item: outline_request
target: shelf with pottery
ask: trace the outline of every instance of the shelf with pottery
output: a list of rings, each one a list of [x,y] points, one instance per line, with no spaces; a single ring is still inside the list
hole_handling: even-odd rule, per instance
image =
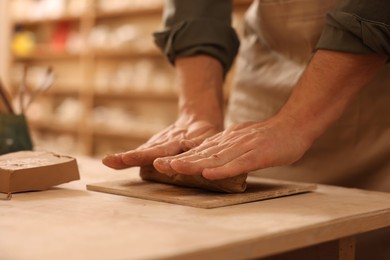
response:
[[[81,16],[69,15],[63,15],[59,17],[48,18],[28,19],[18,19],[13,21],[13,23],[17,26],[35,26],[45,24],[50,24],[64,22],[80,22],[81,18]]]
[[[135,58],[161,58],[164,56],[156,49],[152,49],[148,50],[133,48],[134,49],[126,48],[121,49],[108,49],[104,50],[102,49],[92,50],[88,50],[88,54],[76,53],[62,52],[42,51],[44,50],[34,52],[24,55],[14,55],[13,59],[17,62],[47,61],[59,60],[80,59],[82,56],[89,55],[96,58],[124,59]]]
[[[45,61],[62,60],[77,59],[82,58],[80,54],[69,53],[49,52],[34,52],[36,53],[31,53],[27,55],[23,56],[19,55],[15,55],[13,58],[15,62],[30,62]]]
[[[57,96],[64,97],[69,96],[74,97],[79,95],[80,94],[78,89],[75,89],[73,86],[72,88],[61,86],[56,86],[56,85],[54,86],[43,94],[43,96],[50,98],[56,97]]]
[[[103,100],[112,100],[116,99],[121,100],[135,100],[139,99],[152,100],[159,101],[172,102],[176,102],[178,98],[176,93],[172,92],[164,92],[142,91],[136,91],[110,92],[106,91],[108,92],[95,92],[94,98],[96,99]]]
[[[134,128],[130,131],[124,131],[104,130],[97,130],[97,129],[93,132],[94,136],[99,138],[116,139],[120,139],[124,140],[129,139],[144,142],[150,138],[151,137],[151,133],[146,133],[142,131],[136,130],[135,131]]]
[[[63,133],[67,133],[76,135],[78,132],[77,127],[76,129],[77,124],[70,124],[55,122],[49,122],[46,120],[28,120],[29,126],[31,130],[40,130],[56,132]]]
[[[120,58],[124,59],[131,58],[160,58],[164,56],[156,49],[149,49],[145,50],[144,48],[123,48],[121,49],[111,49],[113,50],[107,49],[106,50],[102,49],[92,50],[90,54],[94,56],[97,58]]]
[[[22,27],[32,32],[42,27],[54,27],[60,24],[68,24],[72,31],[77,33],[78,41],[73,50],[54,51],[44,45],[37,44],[35,49],[21,55],[16,53],[12,57],[10,67],[22,64],[41,65],[53,65],[54,72],[58,75],[55,85],[43,95],[43,99],[51,102],[50,110],[51,116],[31,119],[30,127],[33,132],[42,133],[43,146],[46,132],[55,135],[69,134],[74,138],[72,142],[77,143],[77,153],[92,156],[99,156],[104,153],[106,143],[118,141],[118,147],[124,149],[123,144],[129,144],[126,149],[132,149],[148,139],[155,133],[174,122],[177,103],[177,91],[174,87],[173,70],[164,57],[153,44],[152,32],[161,27],[162,1],[128,1],[128,7],[115,9],[112,1],[84,0],[89,3],[77,15],[65,13],[55,18],[29,19],[25,18],[11,21],[12,30]],[[79,119],[78,123],[65,124],[60,120],[50,120],[50,118],[57,118],[56,103],[69,103],[59,110],[70,111]],[[116,41],[114,36],[123,28],[137,34],[118,45],[112,43]],[[234,1],[238,13],[250,4],[250,0]],[[118,126],[118,120],[110,121],[111,113],[116,113],[123,117],[124,126]],[[102,32],[106,32],[105,38],[111,45],[101,41],[99,46],[92,36],[98,34],[98,40],[101,40]],[[226,102],[231,82],[228,76],[225,97]],[[102,122],[104,113],[108,113],[106,122]],[[109,151],[116,151],[113,143]],[[116,4],[125,4],[123,1]],[[72,109],[75,105],[78,110]],[[126,116],[128,112],[129,121]],[[137,116],[133,117],[134,112]]]
[[[105,11],[96,11],[95,17],[98,19],[117,18],[123,16],[130,16],[151,15],[161,15],[163,6],[161,4],[157,4],[159,5],[134,8],[127,8],[123,10]]]

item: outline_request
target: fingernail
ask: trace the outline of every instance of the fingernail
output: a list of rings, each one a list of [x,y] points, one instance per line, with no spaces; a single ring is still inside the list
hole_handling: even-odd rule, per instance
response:
[[[107,155],[102,159],[102,163],[107,166],[116,169],[122,169],[127,167],[128,166],[124,164],[121,158],[113,154],[111,155]]]
[[[161,158],[154,160],[153,164],[155,168],[157,168],[159,172],[167,173],[171,171],[172,170],[170,166],[170,164],[168,160],[160,159]]]
[[[178,165],[179,163],[179,165],[183,163],[183,160],[179,159],[174,159],[170,161],[170,164],[173,165]]]
[[[178,159],[175,159],[170,161],[170,165],[171,169],[177,172],[181,173],[182,169],[187,167],[183,166],[184,162],[182,160]]]
[[[218,175],[215,174],[213,170],[209,169],[204,169],[202,173],[202,176],[206,179],[211,180],[215,180],[219,179]]]
[[[138,153],[135,153],[131,151],[132,152],[128,152],[120,154],[115,154],[118,156],[119,156],[124,163],[130,164],[137,160],[140,157],[136,154]]]

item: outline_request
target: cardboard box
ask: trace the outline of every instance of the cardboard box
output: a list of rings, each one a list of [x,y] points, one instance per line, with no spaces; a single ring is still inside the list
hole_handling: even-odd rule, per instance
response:
[[[20,151],[18,152],[10,153],[0,156],[0,192],[5,193],[12,193],[30,191],[46,190],[53,186],[80,179],[79,172],[76,159],[69,156],[65,156],[43,151]]]

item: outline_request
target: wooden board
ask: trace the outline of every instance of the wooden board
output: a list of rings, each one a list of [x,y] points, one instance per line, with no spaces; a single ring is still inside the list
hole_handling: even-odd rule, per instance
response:
[[[314,184],[291,182],[268,179],[262,178],[248,177],[247,190],[243,193],[229,194],[207,191],[199,189],[183,187],[159,183],[143,181],[139,179],[135,180],[122,180],[109,182],[105,182],[87,185],[88,190],[132,197],[143,199],[170,203],[200,208],[215,208],[239,204],[297,194],[312,191],[316,189],[316,185]]]

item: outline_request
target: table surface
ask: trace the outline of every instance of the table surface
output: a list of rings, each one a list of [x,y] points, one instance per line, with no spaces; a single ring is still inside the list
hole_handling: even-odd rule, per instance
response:
[[[315,192],[215,209],[202,209],[94,192],[86,190],[86,184],[96,182],[138,177],[138,168],[121,171],[114,171],[103,166],[100,161],[87,158],[78,158],[81,180],[65,184],[47,191],[14,194],[11,201],[0,201],[0,259],[143,259],[158,258],[213,259],[217,256],[226,259],[233,259],[265,256],[340,238],[384,227],[390,226],[390,194],[329,186],[319,185]]]

